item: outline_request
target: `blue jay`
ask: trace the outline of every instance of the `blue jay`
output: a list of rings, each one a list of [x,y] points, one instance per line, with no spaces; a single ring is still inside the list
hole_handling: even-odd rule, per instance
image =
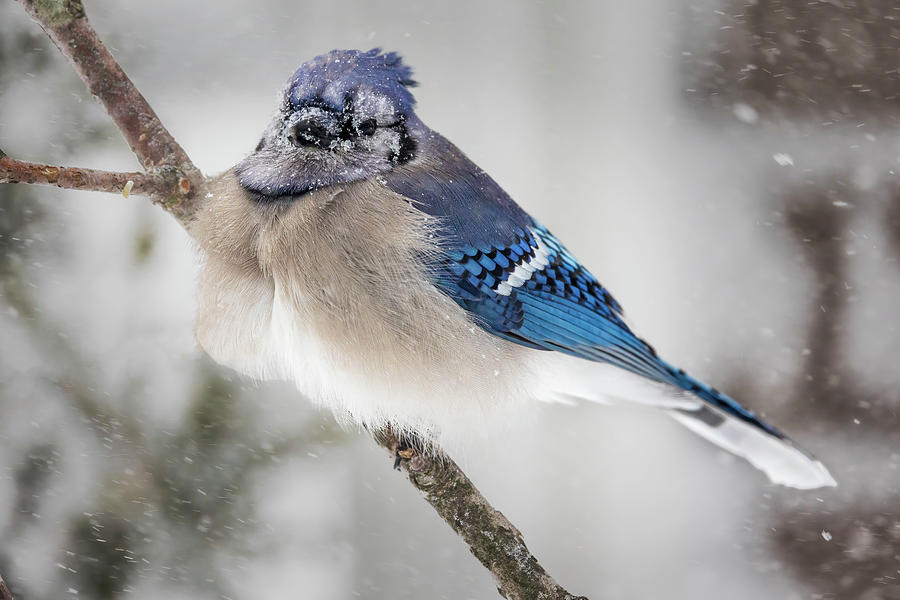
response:
[[[521,399],[602,398],[609,393],[610,369],[627,375],[626,394],[657,404],[689,428],[762,469],[773,482],[805,489],[836,485],[826,468],[776,429],[727,396],[660,358],[625,322],[621,305],[551,232],[517,205],[493,179],[446,139],[427,127],[414,112],[412,72],[396,53],[335,50],[304,63],[286,84],[279,109],[252,153],[216,180],[191,225],[204,255],[196,333],[200,345],[216,360],[258,378],[293,380],[306,396],[365,426],[387,425],[433,440],[456,423],[476,430],[487,416]]]

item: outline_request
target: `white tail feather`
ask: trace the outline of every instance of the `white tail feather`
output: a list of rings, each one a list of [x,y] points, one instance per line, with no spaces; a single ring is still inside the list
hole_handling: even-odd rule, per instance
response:
[[[606,405],[622,402],[635,403],[656,408],[693,410],[699,408],[703,403],[699,398],[683,393],[673,392],[671,387],[648,380],[611,365],[594,363],[560,354],[553,353],[546,361],[542,370],[550,375],[545,379],[546,388],[537,394],[538,398],[543,401],[570,404],[583,400]]]
[[[552,353],[543,370],[551,375],[545,381],[547,385],[539,396],[543,400],[571,404],[579,399],[608,404],[623,400],[663,409],[689,429],[722,448],[744,459],[765,473],[772,482],[799,489],[812,489],[838,485],[823,464],[796,446],[789,440],[776,437],[759,428],[727,414],[695,396],[668,386],[655,383],[609,365],[598,364]]]
[[[667,412],[677,421],[699,435],[728,451],[745,459],[768,476],[771,482],[799,489],[812,489],[837,486],[836,482],[822,463],[804,452],[787,439],[780,439],[760,429],[709,406],[705,406],[697,410],[672,410]]]

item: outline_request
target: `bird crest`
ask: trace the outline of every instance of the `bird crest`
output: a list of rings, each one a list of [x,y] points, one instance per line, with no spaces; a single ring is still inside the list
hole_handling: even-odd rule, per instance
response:
[[[294,110],[310,105],[319,105],[323,108],[338,111],[343,111],[349,99],[370,93],[375,96],[390,98],[403,113],[410,111],[416,102],[409,88],[417,84],[412,78],[412,70],[396,52],[383,53],[379,47],[365,52],[357,50],[335,50],[316,57],[301,65],[291,78],[285,91],[285,102]]]

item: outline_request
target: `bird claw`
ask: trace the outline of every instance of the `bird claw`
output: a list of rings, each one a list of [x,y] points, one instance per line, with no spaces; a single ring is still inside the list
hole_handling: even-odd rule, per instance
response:
[[[411,443],[402,438],[399,442],[395,451],[395,460],[393,465],[393,469],[400,470],[400,467],[403,460],[409,460],[417,453]]]

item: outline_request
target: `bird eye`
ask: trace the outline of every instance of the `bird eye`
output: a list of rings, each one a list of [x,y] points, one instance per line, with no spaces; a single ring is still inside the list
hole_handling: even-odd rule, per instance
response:
[[[357,131],[360,135],[369,136],[375,133],[377,127],[377,123],[375,119],[370,118],[363,121],[359,123],[356,127]]]

